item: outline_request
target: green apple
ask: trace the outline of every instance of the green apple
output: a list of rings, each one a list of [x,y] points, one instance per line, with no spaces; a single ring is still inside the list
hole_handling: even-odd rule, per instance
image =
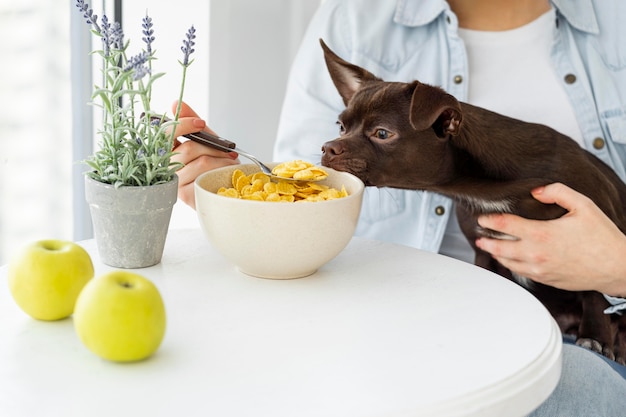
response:
[[[77,300],[74,315],[74,327],[79,337],[88,349],[104,359],[119,362],[137,361],[147,358],[157,350],[165,334],[166,320],[165,308],[160,294],[156,286],[148,279],[138,274],[128,271],[116,270],[95,278],[86,285]]]
[[[8,281],[11,294],[20,308],[32,317],[41,320],[58,320],[70,316],[73,312],[78,295],[86,284],[94,275],[94,268],[89,254],[80,246],[74,242],[50,239],[37,241],[27,245],[11,260],[8,270]]]

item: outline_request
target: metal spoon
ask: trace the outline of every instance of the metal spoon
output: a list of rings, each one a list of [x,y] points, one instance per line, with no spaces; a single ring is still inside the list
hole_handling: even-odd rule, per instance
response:
[[[265,174],[274,179],[289,182],[316,182],[322,180],[316,179],[309,179],[303,180],[279,176],[273,174],[271,169],[264,164],[254,156],[236,147],[235,143],[223,138],[204,131],[184,135],[182,136],[199,143],[226,152],[230,152],[234,151],[255,163],[261,170]]]
[[[204,131],[184,135],[183,136],[196,142],[225,152],[230,152],[234,151],[255,163],[261,170],[265,174],[269,176],[289,180],[294,180],[291,178],[286,178],[278,177],[272,173],[271,169],[254,156],[236,147],[235,143],[228,140]]]

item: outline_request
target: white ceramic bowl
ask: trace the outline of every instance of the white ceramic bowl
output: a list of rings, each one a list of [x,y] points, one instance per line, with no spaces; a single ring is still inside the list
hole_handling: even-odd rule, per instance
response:
[[[340,189],[344,185],[349,195],[340,199],[317,202],[283,203],[244,200],[221,196],[214,193],[222,186],[230,188],[232,173],[237,168],[248,174],[260,171],[255,165],[239,165],[221,168],[204,173],[195,180],[196,211],[204,233],[215,248],[241,271],[252,276],[276,279],[288,279],[308,276],[341,252],[351,239],[356,227],[361,207],[364,185],[358,178],[350,174],[325,168],[330,176],[321,183]]]

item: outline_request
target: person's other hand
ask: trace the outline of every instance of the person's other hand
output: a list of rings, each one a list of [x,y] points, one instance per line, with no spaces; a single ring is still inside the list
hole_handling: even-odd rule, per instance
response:
[[[175,154],[171,161],[183,163],[185,165],[176,172],[179,178],[178,191],[178,197],[184,202],[195,209],[195,202],[194,181],[201,174],[209,170],[229,165],[239,164],[237,152],[223,152],[190,140],[182,142],[176,139],[174,145]],[[204,130],[210,133],[215,134],[211,129],[206,126],[206,122],[196,114],[196,112],[184,102],[182,102],[178,123],[175,129],[175,133],[176,137]],[[177,102],[174,102],[172,109],[173,114],[175,114]]]
[[[615,296],[626,296],[626,237],[610,219],[599,209],[591,199],[560,183],[555,183],[532,191],[534,198],[546,204],[555,203],[569,211],[560,218],[547,221],[528,220],[511,214],[483,215],[478,219],[480,226],[518,237],[517,241],[498,240],[489,238],[480,238],[475,242],[479,248],[492,254],[502,265],[519,274],[535,281],[566,290],[594,290]]]

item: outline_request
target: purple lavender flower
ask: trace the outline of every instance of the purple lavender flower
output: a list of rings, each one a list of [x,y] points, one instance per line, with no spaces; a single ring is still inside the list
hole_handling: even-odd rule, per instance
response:
[[[195,33],[195,29],[193,25],[192,25],[186,34],[186,39],[183,40],[183,45],[181,49],[184,55],[183,66],[189,66],[189,56],[196,50],[192,49],[195,44],[194,40],[196,36]]]
[[[133,78],[134,81],[138,81],[151,72],[149,68],[144,65],[139,66],[135,67],[134,71]]]
[[[81,11],[88,24],[92,26],[94,31],[102,37],[104,55],[109,56],[111,48],[119,49],[123,49],[123,32],[119,22],[110,23],[108,17],[104,14],[102,17],[102,28],[98,25],[97,20],[98,16],[93,14],[93,10],[89,8],[89,5],[83,0],[77,0],[76,6]]]
[[[152,49],[151,44],[155,39],[154,35],[154,31],[152,28],[153,25],[152,20],[147,14],[142,21],[142,28],[143,28],[142,32],[144,36],[142,39],[146,44],[146,50],[150,53],[152,53]]]
[[[114,22],[111,26],[109,34],[110,42],[110,46],[118,50],[123,50],[124,34],[120,22]]]
[[[123,69],[124,72],[129,71],[134,68],[138,66],[143,65],[148,61],[149,55],[146,51],[142,51],[136,55],[129,58],[127,64]]]
[[[133,80],[138,81],[146,75],[150,73],[150,69],[145,65],[151,55],[147,51],[143,51],[138,54],[128,59],[127,65],[123,68],[123,72],[134,70]]]
[[[86,23],[93,26],[95,31],[99,34],[101,34],[101,30],[99,25],[97,24],[97,20],[98,16],[93,14],[93,10],[89,8],[89,5],[82,0],[77,0],[76,7],[83,12],[83,15],[86,20]]]
[[[101,22],[102,22],[102,39],[104,56],[109,56],[111,43],[110,33],[111,29],[111,26],[106,15],[107,14],[103,14]]]
[[[177,168],[182,165],[171,160],[174,131],[168,132],[159,127],[165,118],[154,120],[144,113],[152,114],[150,103],[153,81],[163,75],[152,76],[151,64],[155,53],[153,43],[155,39],[152,19],[146,13],[142,21],[142,39],[145,45],[140,53],[129,58],[126,52],[129,42],[124,40],[124,35],[120,23],[103,15],[100,22],[85,0],[76,0],[76,6],[90,27],[92,33],[102,39],[102,50],[95,51],[103,60],[103,87],[98,87],[94,94],[94,98],[103,108],[104,135],[101,149],[85,162],[94,170],[89,173],[90,177],[105,183],[119,185],[152,185],[169,181]],[[194,51],[196,31],[192,25],[184,37],[182,49],[184,55],[183,72],[179,96],[179,106],[175,113],[175,121],[179,117],[188,66],[194,61],[189,57]],[[143,109],[140,124],[134,119],[139,110],[139,103]],[[150,126],[146,124],[146,116],[150,119]],[[141,81],[144,77],[148,78],[147,82]]]

